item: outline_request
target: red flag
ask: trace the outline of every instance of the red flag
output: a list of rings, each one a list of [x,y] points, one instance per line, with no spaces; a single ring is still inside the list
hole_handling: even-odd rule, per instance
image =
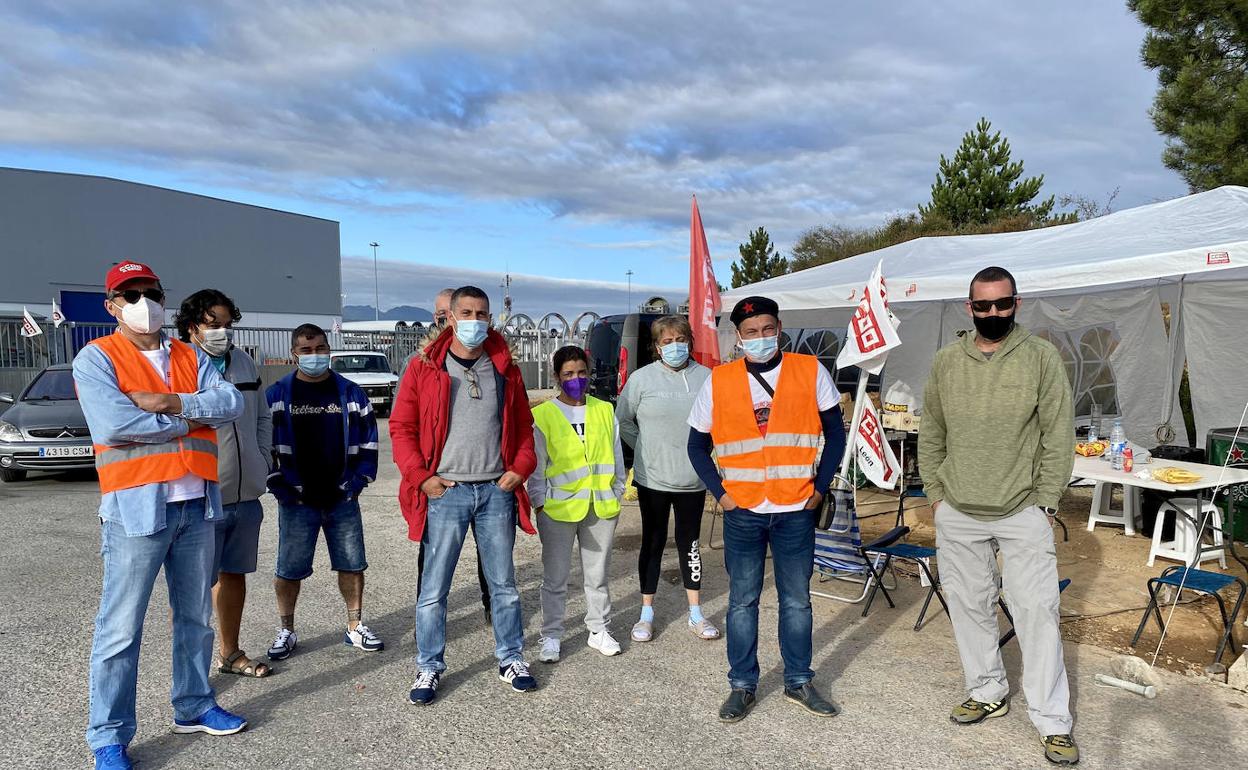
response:
[[[692,352],[695,361],[707,367],[713,367],[721,363],[716,318],[722,307],[717,283],[695,195],[692,199],[690,245],[689,321],[693,331]]]

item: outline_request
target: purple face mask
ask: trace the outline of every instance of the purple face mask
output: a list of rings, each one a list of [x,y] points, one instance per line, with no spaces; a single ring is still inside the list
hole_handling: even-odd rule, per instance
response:
[[[585,377],[580,377],[567,380],[561,381],[561,389],[572,399],[578,401],[583,399],[586,393],[588,386],[588,379]]]

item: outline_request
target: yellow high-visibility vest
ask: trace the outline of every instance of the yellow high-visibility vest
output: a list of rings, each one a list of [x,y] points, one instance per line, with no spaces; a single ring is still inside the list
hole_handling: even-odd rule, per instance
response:
[[[595,514],[600,518],[613,518],[620,512],[620,502],[613,489],[615,473],[615,419],[611,403],[587,396],[585,407],[585,440],[580,438],[556,403],[548,401],[532,409],[535,427],[543,433],[548,460],[545,470],[547,487],[544,511],[553,520],[576,523],[586,517],[592,500]]]

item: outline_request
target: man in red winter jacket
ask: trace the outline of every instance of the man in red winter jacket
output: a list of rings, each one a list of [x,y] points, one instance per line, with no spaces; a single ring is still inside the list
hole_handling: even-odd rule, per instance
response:
[[[395,460],[401,473],[400,503],[412,540],[424,543],[425,567],[416,607],[417,674],[408,701],[424,706],[434,701],[444,665],[447,596],[468,528],[473,526],[484,573],[492,598],[491,607],[500,679],[520,693],[537,689],[523,656],[523,624],[512,555],[516,524],[528,534],[536,534],[530,519],[530,503],[522,482],[536,469],[531,415],[524,383],[503,337],[491,328],[488,296],[478,287],[464,286],[453,292],[449,327],[427,348],[423,357],[411,362],[403,378],[389,422]]]

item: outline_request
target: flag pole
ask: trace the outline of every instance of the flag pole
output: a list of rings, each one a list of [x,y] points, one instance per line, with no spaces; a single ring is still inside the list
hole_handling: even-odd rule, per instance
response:
[[[848,481],[848,471],[850,460],[854,453],[856,443],[855,439],[865,406],[864,400],[867,396],[866,391],[870,374],[865,369],[860,367],[859,379],[854,400],[852,417],[847,437],[845,448],[838,475],[839,478]]]

